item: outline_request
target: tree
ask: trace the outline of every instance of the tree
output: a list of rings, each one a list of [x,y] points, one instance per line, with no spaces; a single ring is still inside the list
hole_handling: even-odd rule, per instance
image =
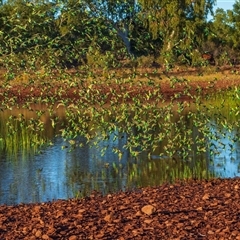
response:
[[[63,64],[67,66],[75,66],[80,65],[86,63],[88,56],[97,54],[99,55],[104,54],[112,49],[115,42],[114,35],[111,31],[111,27],[108,22],[104,16],[99,13],[94,12],[90,9],[88,3],[84,1],[77,1],[73,0],[66,3],[62,6],[60,13],[57,19],[57,25],[59,29],[60,35],[59,47],[57,53],[60,57]]]
[[[0,53],[5,62],[7,61],[16,67],[31,68],[35,68],[37,63],[37,62],[45,60],[49,64],[47,51],[50,44],[49,44],[57,35],[55,23],[55,15],[57,11],[57,6],[55,2],[41,1],[34,1],[34,3],[23,0],[13,0],[7,2],[0,7],[0,16],[1,34]]]
[[[90,8],[90,15],[94,18],[101,18],[105,20],[105,24],[107,23],[108,27],[118,35],[122,40],[124,44],[129,55],[133,55],[130,42],[132,25],[134,17],[138,11],[138,3],[134,0],[120,0],[116,1],[112,0],[85,0],[86,5],[89,10]]]
[[[217,53],[218,61],[219,59],[219,64],[223,64],[236,63],[239,59],[239,55],[240,45],[239,41],[240,35],[240,2],[239,0],[235,2],[232,10],[225,11],[224,9],[218,8],[215,13],[213,21],[211,25],[211,29],[212,33],[209,37],[209,42],[213,44],[213,47]]]
[[[216,0],[200,0],[196,1],[190,0],[171,0],[173,1],[164,0],[160,1],[156,0],[139,0],[139,4],[141,9],[140,13],[142,20],[148,27],[154,38],[158,37],[158,34],[160,34],[163,41],[163,46],[160,50],[161,54],[166,60],[167,65],[171,59],[173,59],[175,53],[183,52],[187,55],[191,55],[194,50],[202,43],[205,36],[205,31],[208,13],[212,13],[213,6]]]
[[[233,10],[228,10],[227,13],[227,19],[226,24],[227,22],[229,32],[227,36],[227,37],[230,41],[234,49],[239,51],[240,49],[240,41],[239,43],[240,35],[240,1],[238,0],[236,0],[235,4],[233,6]]]

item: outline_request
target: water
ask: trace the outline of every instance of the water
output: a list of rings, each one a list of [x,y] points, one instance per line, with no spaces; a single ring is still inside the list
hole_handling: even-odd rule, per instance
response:
[[[179,179],[185,179],[190,177],[199,178],[219,177],[226,178],[240,176],[240,157],[239,128],[222,126],[224,121],[209,121],[210,135],[215,137],[209,137],[202,146],[209,146],[203,153],[196,153],[200,145],[195,142],[185,141],[183,145],[190,144],[185,151],[180,143],[184,138],[201,139],[201,116],[199,124],[193,124],[193,120],[187,117],[190,112],[184,111],[182,119],[176,111],[171,118],[172,127],[171,134],[173,140],[178,136],[176,143],[168,144],[171,138],[161,141],[151,153],[145,150],[141,151],[139,146],[133,149],[139,153],[135,156],[130,155],[130,150],[124,147],[132,137],[144,136],[141,131],[134,124],[130,132],[121,132],[119,126],[107,134],[106,139],[100,139],[103,133],[100,129],[95,127],[95,136],[88,141],[86,136],[79,136],[72,142],[66,141],[59,135],[61,127],[67,122],[64,111],[58,110],[53,117],[59,116],[59,123],[53,127],[50,114],[44,115],[44,129],[40,135],[50,141],[49,145],[35,148],[27,145],[29,136],[30,142],[37,137],[33,134],[32,139],[27,129],[19,135],[12,135],[16,141],[11,146],[16,145],[25,136],[25,149],[10,151],[7,147],[2,147],[0,153],[0,204],[13,204],[51,201],[55,199],[66,199],[76,197],[82,197],[90,194],[93,189],[106,194],[110,192],[146,186],[153,186]],[[3,125],[13,111],[6,111],[1,114],[0,122],[2,138],[9,138]],[[23,114],[25,120],[36,118],[35,112],[19,109],[14,111],[15,117]],[[151,140],[153,144],[161,131],[156,128],[151,134]],[[168,154],[168,146],[177,148],[170,158]],[[42,106],[36,106],[36,109],[47,109]],[[179,132],[174,129],[181,128]],[[119,161],[119,153],[121,153],[121,158]],[[101,149],[105,149],[104,154]]]

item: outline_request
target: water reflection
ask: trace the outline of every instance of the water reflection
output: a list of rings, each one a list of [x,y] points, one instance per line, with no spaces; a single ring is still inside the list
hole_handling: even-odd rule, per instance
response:
[[[105,194],[112,191],[117,190],[123,190],[127,183],[127,164],[129,159],[129,152],[123,147],[126,143],[127,139],[127,134],[121,134],[116,131],[109,134],[109,138],[104,141],[100,141],[95,145],[96,139],[93,139],[88,145],[86,139],[83,138],[79,140],[85,147],[78,148],[71,150],[68,154],[69,164],[68,162],[66,175],[67,175],[73,188],[77,195],[82,196],[90,193],[88,192],[94,189],[100,191]],[[119,149],[123,152],[121,160],[119,160],[118,155],[112,151],[115,149]],[[118,136],[116,140],[114,136]],[[104,156],[102,151],[104,148]],[[72,184],[77,182],[79,184]]]
[[[59,145],[63,141],[60,139],[56,139],[56,145],[52,146],[45,150],[43,154],[26,156],[23,157],[19,152],[18,160],[5,159],[1,159],[0,178],[0,195],[1,203],[6,203],[11,204],[23,202],[31,202],[48,201],[54,199],[72,197],[72,193],[68,192],[66,175],[64,174],[66,165],[66,152],[62,151]]]
[[[211,171],[215,173],[217,176],[225,178],[236,177],[240,177],[240,145],[239,141],[235,140],[236,139],[237,131],[235,130],[229,131],[226,129],[220,129],[216,123],[215,122],[211,122],[211,131],[215,138],[210,140],[210,144],[211,148],[210,149],[212,153],[213,154],[208,157],[212,160],[212,163],[210,167]]]
[[[3,147],[0,152],[0,204],[11,204],[50,201],[54,199],[63,199],[86,196],[93,190],[97,190],[105,194],[109,192],[151,185],[158,185],[164,182],[192,177],[197,178],[207,178],[212,176],[229,177],[240,176],[239,172],[240,168],[240,149],[239,142],[235,140],[239,130],[233,129],[230,131],[221,127],[216,122],[212,121],[210,125],[210,131],[215,138],[210,139],[208,144],[210,147],[207,153],[197,154],[198,145],[193,140],[202,137],[199,129],[188,116],[186,111],[182,117],[176,113],[172,118],[173,124],[170,130],[172,136],[179,135],[176,141],[176,146],[173,145],[169,147],[176,147],[176,153],[170,159],[167,153],[166,147],[168,144],[167,139],[159,141],[158,145],[151,154],[150,159],[147,150],[141,152],[135,157],[131,157],[129,150],[126,146],[129,139],[133,137],[143,136],[138,128],[133,125],[131,133],[120,132],[118,127],[113,131],[107,133],[105,140],[102,140],[102,132],[97,130],[95,137],[88,142],[86,138],[80,136],[75,140],[77,144],[72,144],[60,137],[55,136],[56,128],[53,130],[49,114],[44,117],[47,127],[45,131],[49,139],[52,139],[53,144],[42,148],[40,153],[29,150],[26,155],[19,151],[14,155],[9,155]],[[156,128],[150,133],[153,139],[158,139],[161,131]],[[190,143],[185,152],[181,148],[181,138],[190,139],[182,144]],[[6,111],[1,115],[0,124],[7,120]],[[24,109],[24,118],[34,118],[31,114]],[[65,115],[60,111],[61,121],[65,123]],[[140,151],[141,147],[135,149]],[[17,115],[22,111],[18,110]],[[180,132],[175,130],[180,128]]]

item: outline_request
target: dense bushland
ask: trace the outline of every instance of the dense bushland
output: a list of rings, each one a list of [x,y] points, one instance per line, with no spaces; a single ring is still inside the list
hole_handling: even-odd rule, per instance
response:
[[[14,72],[21,70],[31,72],[42,69],[47,70],[77,67],[100,68],[113,68],[125,66],[139,66],[143,67],[162,66],[168,69],[176,65],[183,65],[199,66],[209,64],[209,61],[201,57],[205,53],[211,53],[214,58],[214,63],[219,65],[232,64],[237,64],[239,60],[239,37],[240,31],[238,21],[240,17],[240,1],[236,1],[232,10],[225,11],[220,9],[213,13],[214,0],[202,0],[198,1],[184,0],[165,1],[143,0],[138,1],[130,0],[111,1],[107,0],[90,0],[52,1],[38,0],[34,1],[18,0],[1,1],[0,10],[0,65],[8,71],[7,77],[11,80]]]

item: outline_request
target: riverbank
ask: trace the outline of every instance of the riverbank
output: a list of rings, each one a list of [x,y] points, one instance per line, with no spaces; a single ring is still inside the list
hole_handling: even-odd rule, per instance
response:
[[[15,206],[0,206],[0,239],[67,239],[71,240],[78,239],[149,239],[240,239],[240,178],[234,179],[219,179],[196,181],[194,180],[178,182],[174,184],[166,184],[157,187],[137,189],[135,191],[115,193],[104,196],[93,193],[88,197],[81,199],[59,200],[47,203],[33,204],[22,204]]]
[[[80,99],[85,102],[89,103],[102,101],[104,95],[104,101],[108,102],[112,100],[125,101],[130,101],[135,97],[148,95],[145,100],[154,100],[157,95],[161,95],[163,99],[172,99],[174,96],[174,100],[191,99],[194,95],[201,94],[215,93],[217,91],[230,89],[236,86],[240,86],[240,81],[239,72],[240,66],[232,67],[229,66],[220,68],[216,71],[211,68],[176,69],[170,72],[166,72],[160,69],[139,69],[135,70],[123,69],[122,71],[110,72],[106,75],[105,71],[90,74],[73,71],[63,72],[61,77],[56,74],[55,76],[50,78],[44,74],[37,74],[38,77],[25,73],[7,82],[2,79],[4,74],[2,72],[2,77],[0,81],[0,100],[9,102],[13,104],[26,102],[33,103],[54,103],[67,99],[74,102]],[[152,96],[148,93],[154,93]]]

